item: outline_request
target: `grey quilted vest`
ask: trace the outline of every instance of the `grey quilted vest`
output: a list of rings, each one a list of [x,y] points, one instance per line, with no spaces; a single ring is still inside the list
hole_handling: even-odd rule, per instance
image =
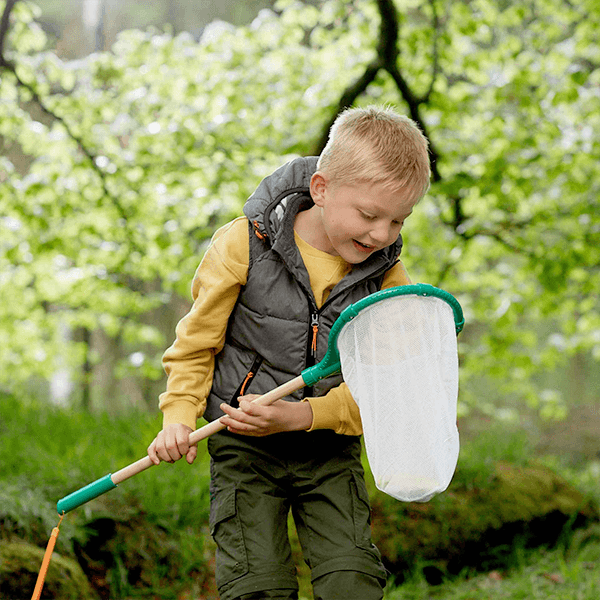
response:
[[[247,283],[242,289],[229,321],[224,349],[215,356],[214,378],[204,417],[210,421],[224,415],[218,406],[223,402],[236,406],[240,393],[264,393],[290,380],[323,358],[327,349],[329,332],[335,320],[346,306],[381,289],[384,275],[396,262],[402,246],[401,237],[391,246],[370,256],[367,260],[354,266],[332,291],[326,302],[318,310],[309,281],[309,276],[294,240],[294,223],[297,213],[314,205],[309,192],[310,179],[316,168],[317,157],[298,158],[280,168],[262,182],[244,206],[244,213],[249,220],[250,257]],[[311,388],[298,391],[286,399],[298,400],[310,396],[321,396],[342,381],[342,375],[334,375],[320,381]]]

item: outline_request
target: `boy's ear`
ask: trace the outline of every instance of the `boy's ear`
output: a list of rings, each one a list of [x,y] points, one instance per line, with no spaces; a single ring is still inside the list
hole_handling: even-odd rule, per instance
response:
[[[322,207],[327,186],[327,182],[325,178],[321,173],[317,171],[312,175],[310,183],[310,194],[316,206]]]

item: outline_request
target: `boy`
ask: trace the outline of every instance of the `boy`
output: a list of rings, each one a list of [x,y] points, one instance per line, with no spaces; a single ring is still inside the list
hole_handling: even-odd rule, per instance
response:
[[[221,419],[228,429],[207,439],[211,463],[210,530],[217,544],[216,579],[221,599],[297,598],[297,582],[287,534],[287,517],[291,508],[317,599],[382,599],[386,573],[370,535],[370,508],[360,460],[360,413],[340,375],[329,377],[265,408],[250,403],[255,397],[287,381],[324,357],[331,325],[346,306],[382,288],[411,283],[398,257],[402,246],[399,230],[429,186],[428,142],[412,121],[386,108],[347,109],[333,124],[327,146],[319,157],[298,158],[264,179],[244,207],[244,216],[219,229],[197,270],[192,287],[194,306],[177,326],[177,339],[163,357],[168,383],[159,405],[164,414],[163,429],[147,449],[151,460],[173,462],[184,456],[191,465],[198,450],[187,443],[200,415],[208,420]]]

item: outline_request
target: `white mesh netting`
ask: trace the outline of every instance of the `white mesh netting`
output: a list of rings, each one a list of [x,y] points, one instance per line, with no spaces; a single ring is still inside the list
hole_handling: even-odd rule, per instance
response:
[[[368,460],[378,489],[402,501],[427,501],[434,495],[445,490],[451,481],[458,460],[459,438],[456,423],[456,410],[458,390],[458,360],[455,324],[452,309],[446,302],[435,297],[409,295],[388,298],[365,309],[342,329],[338,341],[343,375],[360,409]]]

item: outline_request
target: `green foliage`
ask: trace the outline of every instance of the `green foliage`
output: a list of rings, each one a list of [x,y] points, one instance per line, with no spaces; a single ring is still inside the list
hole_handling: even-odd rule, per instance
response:
[[[142,324],[144,313],[167,304],[174,294],[187,296],[190,278],[215,227],[235,215],[260,179],[293,155],[312,153],[344,90],[358,78],[376,54],[379,19],[376,2],[331,0],[314,5],[284,0],[243,28],[216,21],[205,29],[199,43],[187,34],[123,31],[111,51],[64,63],[47,49],[32,3],[18,2],[13,11],[5,49],[23,85],[8,68],[0,74],[0,133],[7,148],[22,151],[30,162],[25,174],[3,157],[0,163],[0,382],[15,389],[33,374],[47,376],[61,364],[78,365],[86,358],[80,343],[64,343],[60,327],[102,329],[132,351],[145,351],[140,376],[159,376],[158,353],[164,349],[164,337]],[[404,260],[414,280],[431,282],[457,294],[465,309],[467,326],[462,338],[462,409],[477,405],[492,412],[496,398],[478,392],[477,381],[491,379],[501,401],[518,400],[552,418],[564,414],[564,397],[538,382],[575,352],[598,353],[600,265],[599,163],[600,139],[599,55],[595,37],[600,22],[592,1],[543,0],[525,5],[488,0],[440,2],[396,2],[400,20],[398,67],[414,95],[425,97],[418,110],[438,155],[439,179],[406,225]],[[408,105],[389,76],[380,74],[358,103],[391,103],[408,112]]]
[[[570,544],[553,549],[522,550],[508,569],[474,576],[467,573],[457,580],[449,581],[437,586],[430,586],[420,574],[407,583],[396,588],[389,585],[385,596],[386,600],[471,600],[475,597],[479,600],[546,600],[550,597],[554,600],[595,600],[600,592],[600,539],[597,525],[577,533]]]
[[[67,515],[61,524],[55,552],[68,559],[78,559],[89,579],[107,581],[110,598],[131,598],[148,589],[161,590],[163,598],[176,598],[179,590],[197,584],[211,587],[208,564],[213,547],[208,535],[209,488],[208,458],[203,445],[193,468],[183,462],[153,468]],[[58,410],[38,403],[22,403],[9,396],[0,395],[0,542],[3,548],[10,542],[26,541],[42,550],[58,520],[56,501],[77,489],[144,456],[146,447],[160,427],[160,420],[140,411],[116,418],[84,412]],[[28,554],[23,569],[37,574],[42,556]],[[59,593],[55,597],[72,597]]]

